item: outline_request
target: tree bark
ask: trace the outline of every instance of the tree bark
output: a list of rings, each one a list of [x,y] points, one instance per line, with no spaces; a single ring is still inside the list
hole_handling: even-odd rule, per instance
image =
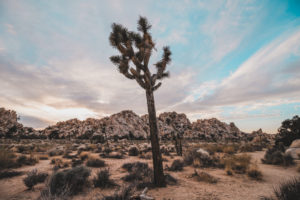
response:
[[[166,185],[165,179],[163,171],[162,158],[160,150],[158,135],[158,130],[156,117],[156,113],[154,99],[153,91],[148,89],[147,91],[146,89],[146,94],[148,110],[149,118],[150,135],[152,150],[153,163],[154,175],[154,184],[159,187],[162,187]]]

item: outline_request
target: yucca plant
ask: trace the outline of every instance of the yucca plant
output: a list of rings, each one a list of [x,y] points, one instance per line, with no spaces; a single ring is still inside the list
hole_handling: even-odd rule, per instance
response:
[[[117,66],[119,70],[126,78],[134,80],[145,90],[149,117],[150,135],[152,150],[154,177],[154,184],[157,186],[165,186],[165,180],[163,172],[162,158],[159,145],[158,132],[154,97],[153,93],[162,85],[161,80],[164,78],[169,76],[169,74],[166,70],[167,65],[171,62],[171,52],[168,46],[163,48],[163,54],[162,59],[155,63],[156,69],[156,73],[151,73],[149,66],[149,61],[153,50],[156,50],[155,45],[149,32],[151,25],[145,17],[139,17],[137,28],[139,32],[130,31],[125,27],[120,24],[113,23],[109,39],[111,46],[117,49],[122,55],[112,56],[109,59]],[[130,64],[134,64],[131,67]]]

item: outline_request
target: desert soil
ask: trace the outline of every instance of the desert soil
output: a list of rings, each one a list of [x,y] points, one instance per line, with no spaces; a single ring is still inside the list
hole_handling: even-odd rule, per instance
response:
[[[264,155],[265,151],[258,151],[260,152],[247,153],[252,156],[252,160],[257,162],[259,168],[263,174],[263,181],[257,181],[250,178],[246,175],[239,174],[235,174],[232,176],[228,176],[223,169],[214,169],[210,168],[206,169],[197,169],[197,171],[204,171],[216,177],[219,181],[215,184],[211,184],[203,182],[198,182],[190,177],[194,172],[194,167],[185,167],[182,172],[167,172],[169,173],[178,180],[178,184],[164,188],[153,189],[149,190],[148,194],[158,200],[162,199],[179,200],[242,200],[251,200],[258,199],[262,196],[270,196],[273,192],[273,187],[277,187],[279,183],[295,176],[300,175],[295,166],[286,168],[279,166],[261,164],[261,159]],[[23,167],[16,170],[25,172],[25,175],[0,180],[0,199],[12,199],[16,200],[31,199],[38,199],[40,192],[45,186],[45,184],[38,184],[33,191],[28,191],[23,183],[26,172],[36,168],[40,172],[47,172],[51,175],[52,167],[50,160],[40,160],[40,162],[34,166]],[[116,159],[104,159],[110,169],[112,175],[112,179],[116,181],[119,185],[125,184],[119,179],[127,173],[120,167],[125,163],[138,161],[147,162],[151,165],[151,160],[146,160],[127,156],[126,158],[118,160]],[[94,189],[91,185],[82,193],[72,198],[73,199],[101,199],[105,195],[112,194],[115,189]],[[172,160],[167,156],[168,162],[163,163],[170,165],[174,159],[180,158],[175,156]],[[92,174],[90,180],[94,176],[98,169],[97,168],[92,170]]]

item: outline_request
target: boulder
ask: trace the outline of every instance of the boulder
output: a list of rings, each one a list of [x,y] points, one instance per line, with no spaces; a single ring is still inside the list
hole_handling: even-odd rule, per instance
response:
[[[299,159],[300,151],[300,139],[295,139],[297,140],[294,140],[290,146],[285,152],[286,154],[290,155],[295,159]]]

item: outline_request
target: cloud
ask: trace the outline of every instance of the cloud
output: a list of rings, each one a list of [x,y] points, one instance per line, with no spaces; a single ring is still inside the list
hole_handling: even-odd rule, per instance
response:
[[[277,102],[282,103],[288,101],[299,101],[300,97],[299,93],[300,75],[299,73],[288,73],[288,69],[295,70],[292,66],[299,66],[300,60],[299,61],[300,45],[300,31],[299,29],[288,37],[280,38],[272,42],[268,45],[260,50],[252,56],[245,62],[231,75],[227,78],[223,80],[212,95],[209,95],[198,103],[206,105],[218,105],[249,104],[262,103],[266,106],[266,103]],[[286,65],[291,57],[295,57],[294,65]]]
[[[261,6],[254,6],[254,2],[246,1],[233,1],[230,0],[226,1],[216,1],[213,3],[210,1],[206,2],[206,1],[199,3],[201,8],[209,12],[204,23],[200,25],[200,30],[203,34],[207,35],[209,39],[207,44],[210,48],[209,54],[209,58],[210,62],[217,62],[221,60],[227,55],[237,49],[242,42],[254,29],[253,29],[255,25],[261,21],[259,20],[260,14]]]
[[[104,63],[86,58],[76,59],[69,61],[52,61],[46,66],[40,67],[7,61],[5,57],[0,57],[0,83],[3,87],[0,92],[1,97],[0,102],[2,106],[17,110],[22,115],[30,117],[39,118],[44,121],[53,122],[76,117],[83,119],[90,117],[102,117],[126,109],[130,109],[140,114],[144,114],[147,112],[145,92],[135,81],[129,80],[122,76],[112,64]],[[170,80],[163,81],[163,84],[156,94],[158,110],[172,104],[185,98],[186,93],[182,91],[188,91],[191,73],[185,73],[183,74],[171,74]],[[25,123],[31,122],[27,120]]]

